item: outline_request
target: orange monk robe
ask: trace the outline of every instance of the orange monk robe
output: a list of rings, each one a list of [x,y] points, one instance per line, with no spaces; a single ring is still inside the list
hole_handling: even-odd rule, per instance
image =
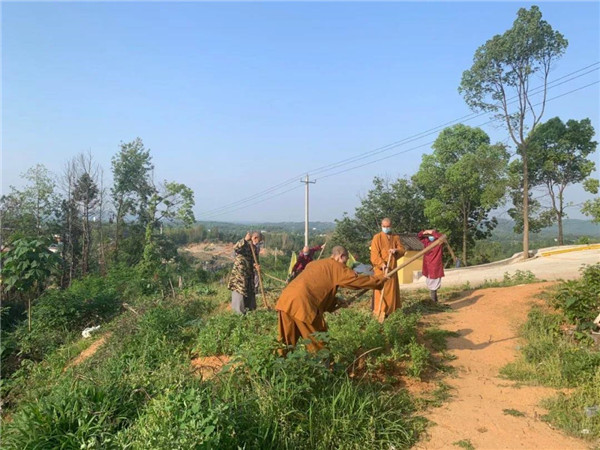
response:
[[[362,289],[366,288],[379,289],[383,286],[384,281],[381,277],[365,276],[359,276],[352,270],[342,263],[330,258],[311,262],[283,291],[275,307],[278,312],[278,324],[279,340],[288,345],[295,346],[300,337],[311,339],[312,343],[308,348],[312,351],[316,351],[323,347],[323,343],[314,337],[311,333],[327,331],[327,326],[324,320],[324,313],[333,311],[336,307],[336,294],[338,286],[354,289]]]
[[[380,232],[373,237],[371,244],[371,260],[374,270],[375,276],[384,276],[384,272],[381,266],[388,263],[389,253],[389,249],[397,249],[396,253],[392,255],[388,268],[388,272],[392,270],[396,267],[397,260],[404,255],[405,249],[400,240],[399,236]],[[393,276],[388,282],[386,282],[382,291],[374,291],[373,312],[380,322],[401,306],[400,297],[399,281],[397,276]],[[383,291],[383,301],[381,299]]]

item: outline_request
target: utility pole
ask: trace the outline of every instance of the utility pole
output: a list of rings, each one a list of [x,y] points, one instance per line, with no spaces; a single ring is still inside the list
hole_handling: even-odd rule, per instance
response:
[[[300,180],[300,182],[305,183],[305,240],[304,245],[308,247],[309,225],[309,184],[312,183],[312,184],[316,183],[316,180],[312,181],[309,181],[309,175],[307,174],[304,180]]]

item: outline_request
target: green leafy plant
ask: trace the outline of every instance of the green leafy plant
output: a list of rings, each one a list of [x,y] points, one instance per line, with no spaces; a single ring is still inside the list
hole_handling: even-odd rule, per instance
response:
[[[592,328],[593,324],[593,320],[600,312],[600,264],[591,265],[581,268],[582,275],[581,279],[563,282],[551,303],[554,307],[562,310],[569,321],[576,324],[579,330],[587,330]]]
[[[408,351],[410,356],[410,360],[409,365],[407,371],[409,375],[416,378],[420,378],[429,365],[430,353],[423,345],[418,343],[414,340],[409,343],[408,347]]]

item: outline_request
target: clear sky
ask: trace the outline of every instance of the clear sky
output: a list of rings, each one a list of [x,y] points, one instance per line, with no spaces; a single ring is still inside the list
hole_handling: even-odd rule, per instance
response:
[[[511,27],[519,8],[539,4],[545,19],[569,40],[569,47],[550,75],[551,81],[579,71],[549,91],[549,98],[564,95],[548,103],[545,119],[560,115],[563,120],[589,118],[599,131],[599,84],[569,92],[599,80],[598,64],[590,74],[580,70],[600,61],[600,11],[598,2],[270,2],[94,3],[46,2],[3,2],[1,6],[2,44],[2,190],[23,185],[20,174],[39,162],[59,176],[67,160],[88,149],[105,171],[105,186],[111,182],[110,158],[118,152],[120,143],[141,137],[154,158],[155,179],[181,182],[195,190],[197,220],[303,221],[304,217],[304,190],[299,178],[307,172],[318,182],[310,185],[311,220],[332,220],[354,210],[377,176],[395,178],[414,174],[438,132],[407,143],[403,140],[471,113],[457,90],[463,71],[470,68],[475,50],[493,36]],[[326,166],[400,142],[394,147],[338,168]],[[506,132],[496,124],[481,126],[495,141],[508,142]],[[568,190],[567,197],[578,204],[586,195],[579,186]],[[485,115],[463,123],[475,127],[490,120]],[[577,208],[570,211],[570,217],[582,218]],[[376,163],[347,169],[389,156]],[[599,152],[593,156],[600,169]],[[245,200],[266,190],[265,195]]]

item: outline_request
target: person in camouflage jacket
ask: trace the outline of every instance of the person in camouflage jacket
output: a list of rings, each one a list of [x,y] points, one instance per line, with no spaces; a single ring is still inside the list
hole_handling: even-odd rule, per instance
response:
[[[232,301],[231,306],[233,311],[244,315],[248,310],[252,310],[256,309],[256,303],[255,292],[257,268],[252,252],[252,247],[258,262],[260,244],[263,239],[262,233],[255,231],[251,233],[249,231],[244,238],[237,242],[234,246],[235,258],[234,263],[228,284],[228,289],[232,291]]]

